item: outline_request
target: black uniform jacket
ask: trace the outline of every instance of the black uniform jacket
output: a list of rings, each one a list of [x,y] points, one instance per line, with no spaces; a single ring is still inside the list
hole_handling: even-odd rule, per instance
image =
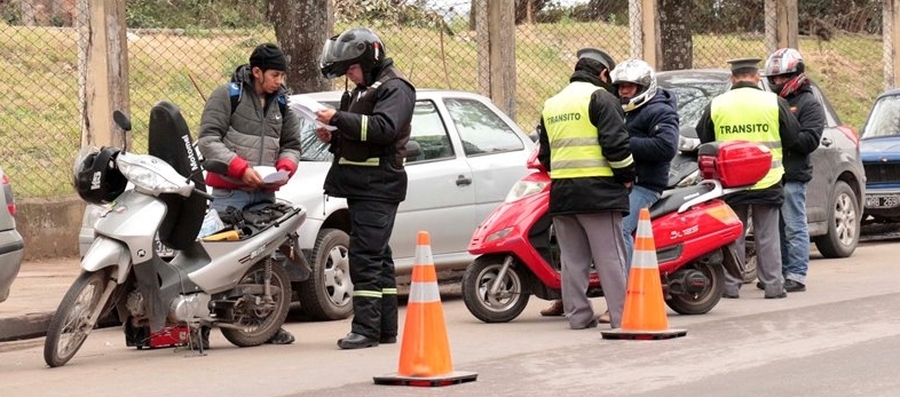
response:
[[[597,177],[562,179],[552,179],[549,213],[555,215],[592,213],[611,211],[620,211],[627,215],[629,208],[628,190],[623,183],[633,182],[635,170],[633,165],[622,168],[613,168],[614,177]],[[618,99],[609,92],[610,86],[585,72],[575,71],[569,81],[586,81],[598,86],[591,98],[588,111],[591,123],[597,127],[598,140],[602,150],[603,157],[610,161],[619,161],[630,157],[629,137],[624,125],[624,113]],[[549,141],[541,120],[539,128],[539,160],[546,169],[550,171],[550,154]]]

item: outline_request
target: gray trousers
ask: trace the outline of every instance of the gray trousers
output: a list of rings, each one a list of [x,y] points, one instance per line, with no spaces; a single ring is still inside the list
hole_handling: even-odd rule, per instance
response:
[[[784,279],[782,273],[782,264],[780,246],[779,213],[781,207],[775,206],[753,205],[734,205],[733,209],[743,223],[747,225],[748,213],[752,219],[757,256],[757,271],[759,280],[765,285],[765,296],[773,296],[781,294],[783,290]],[[737,294],[744,280],[730,276],[726,271],[726,280],[725,293],[733,295]],[[737,242],[737,249],[740,256],[745,262],[745,238],[740,238]],[[745,227],[742,235],[746,236],[747,231]]]
[[[586,294],[592,263],[598,273],[610,315],[612,328],[620,328],[626,290],[625,265],[625,244],[622,232],[622,214],[616,211],[599,213],[554,216],[553,221],[561,251],[562,298],[571,329],[579,329],[587,327],[594,321],[595,316],[591,303]]]

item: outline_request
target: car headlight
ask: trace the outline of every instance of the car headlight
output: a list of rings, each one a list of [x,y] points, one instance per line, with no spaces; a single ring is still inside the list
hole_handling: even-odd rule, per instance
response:
[[[504,201],[508,203],[539,193],[549,184],[545,181],[519,180],[509,191]]]

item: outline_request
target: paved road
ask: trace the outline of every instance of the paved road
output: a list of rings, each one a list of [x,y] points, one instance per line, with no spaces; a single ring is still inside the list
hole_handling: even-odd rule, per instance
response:
[[[65,367],[48,369],[42,361],[42,339],[0,344],[0,396],[43,396],[102,395],[157,396],[164,393],[210,396],[333,396],[478,395],[522,396],[583,394],[621,396],[695,395],[700,396],[893,396],[900,387],[900,349],[900,316],[895,315],[900,303],[900,267],[896,262],[896,239],[862,244],[853,257],[839,260],[813,259],[808,292],[795,294],[784,300],[767,300],[751,285],[745,286],[740,300],[724,300],[708,315],[680,316],[670,312],[670,326],[689,329],[687,337],[665,341],[603,341],[598,330],[570,331],[564,319],[539,317],[545,302],[534,299],[519,318],[508,324],[481,324],[466,311],[457,291],[445,290],[443,304],[455,370],[478,372],[478,381],[439,389],[374,386],[371,378],[396,371],[400,346],[388,345],[357,351],[339,351],[334,341],[348,331],[350,321],[310,322],[294,319],[286,327],[297,336],[297,342],[287,346],[266,346],[242,349],[230,346],[218,332],[213,334],[211,350],[203,358],[172,349],[144,350],[126,349],[120,329],[102,329],[91,335],[77,356]],[[603,309],[602,300],[596,300],[595,307]]]

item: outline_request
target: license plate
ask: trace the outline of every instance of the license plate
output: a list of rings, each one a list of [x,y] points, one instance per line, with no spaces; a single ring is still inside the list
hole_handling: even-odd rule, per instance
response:
[[[866,196],[866,208],[893,208],[900,207],[900,196],[890,195],[872,195],[870,196]]]
[[[157,238],[154,238],[154,245],[158,256],[162,258],[166,258],[175,257],[175,251],[164,244]]]

